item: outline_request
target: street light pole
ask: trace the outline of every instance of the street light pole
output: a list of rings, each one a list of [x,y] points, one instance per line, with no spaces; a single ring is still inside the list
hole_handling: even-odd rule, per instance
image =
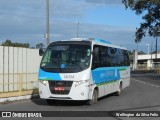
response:
[[[79,36],[79,22],[76,22],[77,26],[77,39]]]
[[[46,40],[46,48],[49,44],[49,40],[50,36],[49,33],[50,35],[49,31],[50,33],[49,23],[49,0],[46,0],[46,32],[45,36]]]
[[[148,55],[149,53],[149,45],[151,44],[146,44],[148,47]]]

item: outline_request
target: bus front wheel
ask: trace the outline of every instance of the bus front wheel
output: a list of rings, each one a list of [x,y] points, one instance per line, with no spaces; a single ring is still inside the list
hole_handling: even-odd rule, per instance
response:
[[[98,94],[96,88],[93,92],[91,100],[88,101],[89,105],[92,105],[97,103],[98,101]]]

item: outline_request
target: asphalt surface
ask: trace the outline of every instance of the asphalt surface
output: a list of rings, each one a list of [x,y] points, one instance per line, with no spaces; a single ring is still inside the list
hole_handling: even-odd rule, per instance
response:
[[[112,94],[99,99],[97,104],[91,106],[86,104],[83,102],[66,102],[68,101],[59,102],[51,106],[46,103],[45,100],[39,99],[26,100],[13,102],[4,104],[0,104],[0,111],[160,111],[160,76],[157,75],[153,73],[135,73],[131,74],[131,85],[125,89],[124,89],[123,93],[119,96],[115,96]],[[153,120],[151,119],[156,120],[160,119],[160,116],[159,118],[155,117],[130,117],[132,118],[124,117],[119,117],[113,118],[111,114],[111,117],[83,117],[83,119],[90,119],[107,120],[105,119],[114,120]],[[63,114],[62,117],[59,117],[53,118],[58,120],[65,119],[74,119],[74,120],[78,119],[82,119],[82,117],[77,118],[69,117],[63,117]],[[45,119],[43,118],[37,118],[38,119]],[[45,118],[46,119],[52,119],[50,118]],[[95,113],[91,113],[91,114],[95,114],[96,112]],[[16,118],[11,118],[14,119],[18,119]],[[90,114],[89,112],[86,114]],[[22,119],[26,119],[28,118],[24,118]]]

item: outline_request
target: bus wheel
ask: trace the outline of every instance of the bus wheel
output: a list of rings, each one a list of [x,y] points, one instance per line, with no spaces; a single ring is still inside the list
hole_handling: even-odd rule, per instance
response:
[[[54,100],[50,99],[46,99],[47,104],[49,105],[53,105],[57,102]]]
[[[122,92],[122,83],[121,81],[119,85],[119,89],[115,94],[116,96],[120,96],[120,95]]]
[[[98,94],[96,88],[93,92],[92,99],[88,101],[89,105],[92,105],[97,103],[98,101]]]

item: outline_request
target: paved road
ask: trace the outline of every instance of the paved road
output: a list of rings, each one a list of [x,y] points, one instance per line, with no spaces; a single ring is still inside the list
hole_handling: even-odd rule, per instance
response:
[[[118,111],[122,110],[127,111],[160,111],[160,76],[153,74],[147,73],[149,74],[132,74],[131,83],[131,85],[123,91],[123,93],[119,96],[109,95],[100,99],[99,99],[98,103],[92,106],[87,105],[83,103],[71,102],[61,102],[55,105],[51,106],[47,105],[48,104],[44,101],[46,100],[36,99],[19,101],[7,104],[0,104],[0,111],[51,111]],[[119,117],[121,118],[96,118],[94,119],[99,119],[122,120],[129,119],[127,118],[123,118]],[[143,120],[147,119],[148,120],[153,119],[153,120],[157,119],[158,120],[158,118],[146,118],[148,117],[142,118],[143,117],[137,119]],[[136,118],[130,118],[130,120],[134,120]],[[58,119],[63,119],[61,118],[55,118]],[[79,119],[81,118],[76,118]]]

